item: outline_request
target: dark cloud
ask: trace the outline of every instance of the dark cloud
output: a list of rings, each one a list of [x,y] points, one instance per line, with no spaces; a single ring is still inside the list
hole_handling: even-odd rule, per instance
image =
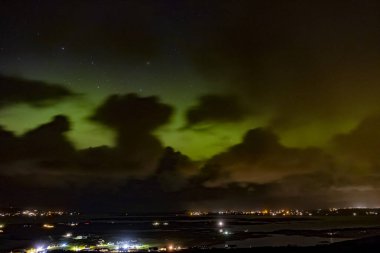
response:
[[[152,133],[169,120],[173,108],[162,103],[155,97],[140,97],[133,94],[122,96],[112,96],[97,108],[91,118],[115,130],[117,140],[114,147],[102,146],[79,150],[75,148],[66,136],[71,127],[67,116],[58,115],[48,122],[28,131],[20,136],[1,128],[0,133],[0,188],[3,193],[10,193],[16,189],[22,189],[30,194],[16,197],[22,200],[31,198],[23,203],[35,202],[47,206],[46,199],[65,197],[63,201],[69,205],[82,206],[83,197],[98,196],[83,207],[96,206],[98,202],[108,203],[106,209],[125,208],[124,202],[132,210],[143,210],[147,205],[158,210],[176,210],[194,207],[211,208],[252,208],[252,201],[255,207],[298,207],[301,201],[303,207],[347,206],[364,200],[376,205],[376,197],[380,191],[379,187],[380,177],[378,166],[378,135],[379,118],[375,116],[365,120],[349,133],[338,135],[333,138],[330,149],[288,147],[282,144],[278,135],[266,128],[256,128],[248,131],[240,143],[233,146],[203,162],[193,161],[184,154],[169,147],[165,148]],[[13,199],[4,194],[0,200],[6,204]],[[57,206],[59,201],[53,201],[48,203]]]
[[[70,124],[67,118],[62,115],[57,115],[50,122],[43,124],[38,127],[27,132],[21,136],[15,136],[12,132],[3,130],[0,131],[0,167],[8,174],[15,175],[20,174],[46,173],[55,173],[53,172],[65,173],[67,168],[72,166],[76,153],[76,151],[73,145],[64,134],[70,130]],[[58,171],[62,169],[64,171]]]
[[[175,151],[172,147],[167,147],[159,161],[156,172],[153,176],[162,186],[163,189],[166,189],[171,191],[180,189],[186,186],[191,176],[198,173],[198,164],[191,160],[190,158],[178,151]]]
[[[37,81],[24,79],[15,77],[0,75],[0,108],[11,105],[22,103],[26,103],[35,106],[45,106],[51,104],[51,102],[74,95],[71,91],[59,85],[46,83],[41,81]]]
[[[91,119],[115,130],[116,134],[115,146],[111,147],[105,146],[94,147],[77,151],[66,135],[70,128],[70,123],[67,117],[62,115],[57,115],[49,122],[28,131],[20,136],[16,136],[11,132],[0,128],[0,154],[2,154],[1,162],[7,162],[6,171],[12,174],[27,172],[32,173],[52,173],[82,176],[86,175],[89,179],[100,175],[123,179],[130,177],[145,177],[151,175],[157,167],[160,158],[164,153],[164,148],[158,138],[154,136],[154,130],[168,122],[172,112],[172,108],[166,104],[160,103],[156,97],[140,97],[134,94],[122,96],[111,96],[96,109]],[[185,163],[186,158],[179,156],[180,164]],[[166,165],[162,165],[160,170],[164,169]],[[103,171],[107,171],[106,176]]]
[[[232,96],[220,95],[208,94],[210,95],[204,95],[199,98],[198,104],[188,109],[186,113],[187,126],[191,127],[192,126],[204,123],[217,123],[234,122],[242,120],[247,114],[247,110],[243,106],[237,97]]]
[[[13,132],[5,130],[4,128],[0,126],[0,163],[11,160],[15,159],[17,156],[16,157],[18,142],[17,137],[15,136]]]
[[[66,116],[60,115],[56,115],[52,120],[52,121],[42,125],[25,133],[20,139],[22,143],[22,149],[26,151],[24,151],[24,156],[33,158],[48,157],[59,157],[59,158],[71,156],[75,151],[73,146],[67,139],[65,135],[70,129],[70,124]]]
[[[103,124],[115,130],[117,135],[116,140],[116,146],[113,150],[113,156],[117,156],[116,161],[122,161],[122,166],[117,167],[126,168],[138,174],[145,174],[154,169],[159,158],[163,152],[163,148],[159,139],[153,135],[153,131],[159,127],[169,122],[173,109],[169,106],[160,102],[157,97],[140,97],[135,94],[129,94],[123,96],[115,95],[110,97],[100,106],[96,110],[91,118],[93,120]],[[100,152],[106,155],[104,152],[109,153],[109,150],[92,149],[87,152]]]
[[[290,175],[278,181],[266,184],[265,190],[259,193],[264,195],[264,200],[269,201],[268,205],[275,203],[279,206],[286,206],[297,207],[301,202],[304,207],[314,208],[337,206],[360,206],[364,205],[371,206],[377,206],[379,202],[376,196],[379,194],[380,190],[378,186],[379,182],[379,178],[372,180],[376,184],[371,184],[369,180],[361,175],[353,175],[352,170],[340,171],[339,168],[331,167],[329,170],[312,172],[307,174],[296,174]]]
[[[162,148],[155,161],[148,157],[143,161],[136,162],[135,156],[131,156],[121,147],[98,147],[82,150],[74,150],[64,135],[69,129],[69,122],[65,116],[57,116],[51,121],[32,130],[19,137],[4,129],[0,130],[0,153],[13,160],[0,160],[2,171],[0,175],[0,188],[3,193],[10,193],[17,187],[30,194],[16,197],[21,200],[27,196],[29,200],[22,202],[44,205],[59,205],[60,201],[45,202],[54,195],[54,199],[66,196],[63,200],[66,204],[88,208],[99,203],[108,203],[100,209],[125,208],[140,211],[145,209],[147,204],[156,210],[176,210],[194,207],[201,208],[252,208],[252,201],[255,207],[298,207],[301,201],[303,207],[317,208],[332,206],[347,206],[364,199],[376,205],[376,196],[380,192],[377,186],[380,181],[380,177],[373,173],[363,173],[358,166],[355,171],[342,165],[342,160],[317,148],[290,148],[281,144],[278,137],[268,129],[260,128],[249,130],[240,144],[232,146],[223,152],[202,163],[192,161],[189,157],[171,148]],[[358,126],[357,130],[344,136],[338,136],[334,141],[338,144],[334,148],[334,154],[338,154],[338,147],[353,145],[348,142],[341,143],[341,139],[354,139],[369,124],[371,129],[377,129],[370,119]],[[98,196],[83,206],[83,197]],[[2,203],[9,203],[13,198],[2,195]],[[141,163],[152,165],[147,170]],[[146,151],[137,149],[142,155]],[[67,197],[68,192],[73,195]]]
[[[261,183],[272,182],[280,179],[292,174],[307,174],[314,171],[322,171],[329,168],[329,157],[320,150],[316,148],[291,148],[283,146],[279,141],[277,136],[272,132],[266,129],[261,128],[257,128],[248,131],[244,137],[243,141],[239,144],[232,146],[226,151],[211,158],[203,169],[213,171],[217,168],[216,178],[207,180],[210,183],[242,182]]]
[[[203,198],[199,199],[187,192],[190,202],[196,206],[200,203],[207,207],[228,206],[249,207],[246,202],[253,201],[260,207],[297,207],[301,202],[303,207],[313,208],[337,206],[359,206],[365,203],[370,206],[377,206],[379,202],[376,196],[380,193],[379,183],[380,179],[379,166],[379,143],[378,130],[380,121],[378,115],[363,120],[352,132],[337,135],[332,139],[330,147],[323,150],[319,148],[295,148],[287,147],[281,144],[278,136],[268,129],[260,128],[249,130],[246,134],[241,143],[230,147],[225,151],[209,159],[200,171],[191,180],[192,184],[185,191],[196,188]],[[238,196],[234,200],[233,195]]]
[[[354,170],[358,168],[360,169],[355,171],[362,174],[365,173],[369,173],[380,172],[380,115],[375,115],[367,118],[358,124],[358,126],[348,133],[344,134],[339,134],[334,137],[331,144],[333,151],[343,164],[341,166],[350,167]]]
[[[173,109],[167,105],[159,102],[159,98],[154,96],[146,97],[140,97],[135,94],[129,94],[125,95],[114,95],[109,97],[102,105],[98,107],[91,119],[111,127],[119,131],[150,132],[169,121]]]

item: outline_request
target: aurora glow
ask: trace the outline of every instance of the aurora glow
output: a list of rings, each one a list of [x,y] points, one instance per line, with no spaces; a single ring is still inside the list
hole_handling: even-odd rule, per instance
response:
[[[378,12],[380,5],[375,0],[362,3],[342,1],[323,2],[317,1],[236,1],[167,1],[117,1],[111,4],[68,1],[16,3],[11,1],[1,2],[0,85],[4,95],[0,96],[0,180],[9,183],[4,188],[20,186],[34,196],[40,194],[50,199],[49,190],[53,189],[70,205],[97,205],[78,203],[81,195],[97,194],[110,205],[120,206],[120,202],[136,203],[134,193],[142,194],[133,208],[140,209],[145,198],[153,200],[153,205],[163,209],[187,208],[197,204],[208,207],[249,206],[265,207],[300,204],[299,198],[305,201],[302,205],[313,207],[335,205],[341,206],[360,204],[378,206],[380,139],[377,128],[380,124],[379,81],[380,48]],[[4,203],[22,202],[21,190],[14,200],[4,196]],[[73,197],[65,191],[77,192]]]

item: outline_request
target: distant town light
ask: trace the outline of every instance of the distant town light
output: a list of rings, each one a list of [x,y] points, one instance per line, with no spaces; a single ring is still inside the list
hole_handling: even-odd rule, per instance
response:
[[[45,224],[44,223],[43,228],[50,229],[54,228],[56,226],[49,224]]]
[[[67,233],[63,236],[67,238],[68,238],[72,237],[72,233]]]

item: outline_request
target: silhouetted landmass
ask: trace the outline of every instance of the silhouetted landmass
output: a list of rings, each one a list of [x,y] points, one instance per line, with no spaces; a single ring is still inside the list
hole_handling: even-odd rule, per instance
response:
[[[237,248],[232,245],[228,248],[208,248],[196,247],[189,249],[179,251],[182,252],[220,252],[224,251],[231,252],[276,252],[323,252],[377,252],[380,246],[380,236],[373,236],[360,239],[344,241],[327,245],[323,245],[304,247],[291,246],[277,247],[265,247],[243,248]],[[67,253],[72,251],[55,250],[57,251],[50,251],[48,252],[61,253]],[[80,251],[85,253],[96,252],[94,251]],[[141,252],[147,252],[146,250]]]

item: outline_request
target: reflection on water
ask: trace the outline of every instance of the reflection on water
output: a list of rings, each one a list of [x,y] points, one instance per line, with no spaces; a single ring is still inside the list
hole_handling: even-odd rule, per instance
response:
[[[252,238],[241,240],[227,241],[223,244],[218,244],[214,246],[218,248],[223,248],[227,245],[236,245],[236,247],[244,248],[259,247],[267,247],[272,246],[270,247],[289,246],[314,246],[320,244],[328,244],[347,240],[349,239],[335,238],[327,238],[310,236],[284,235],[277,234],[275,235],[268,235],[267,237],[257,238]]]

